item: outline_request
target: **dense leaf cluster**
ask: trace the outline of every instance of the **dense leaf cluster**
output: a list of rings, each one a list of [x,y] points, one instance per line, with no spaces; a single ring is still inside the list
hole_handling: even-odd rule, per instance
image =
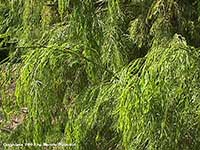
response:
[[[22,107],[27,107],[29,111],[27,118],[20,126],[8,133],[0,132],[0,141],[8,143],[72,143],[77,145],[71,149],[89,150],[98,149],[136,149],[164,149],[198,149],[200,145],[200,106],[200,96],[198,92],[200,88],[200,44],[200,2],[196,0],[189,1],[169,0],[8,0],[0,0],[0,51],[7,52],[7,58],[1,62],[0,87],[1,107],[0,112],[5,116],[1,128],[9,123],[10,119],[17,114]]]

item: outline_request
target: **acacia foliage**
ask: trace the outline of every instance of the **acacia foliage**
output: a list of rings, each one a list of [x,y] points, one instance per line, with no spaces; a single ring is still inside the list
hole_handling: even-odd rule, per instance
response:
[[[163,0],[130,1],[116,0],[100,0],[96,1],[90,0],[79,1],[63,0],[54,1],[22,0],[5,2],[1,0],[0,11],[5,13],[1,13],[0,36],[6,36],[10,40],[14,40],[18,43],[16,49],[22,51],[22,62],[18,65],[13,65],[17,69],[15,94],[12,98],[8,99],[5,91],[12,79],[1,72],[2,87],[1,92],[3,96],[2,104],[4,113],[8,120],[11,115],[22,107],[28,107],[29,113],[26,121],[18,128],[10,134],[4,134],[1,138],[3,142],[30,143],[51,143],[60,142],[77,144],[72,149],[157,149],[198,149],[200,144],[199,121],[199,69],[199,34],[200,30],[199,15],[200,3],[196,0],[191,1]],[[7,66],[13,66],[12,61]],[[17,102],[12,104],[12,100]]]

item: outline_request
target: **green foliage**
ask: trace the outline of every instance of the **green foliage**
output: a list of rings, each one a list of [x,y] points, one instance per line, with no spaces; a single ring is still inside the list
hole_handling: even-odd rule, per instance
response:
[[[200,87],[199,80],[200,73],[199,44],[199,1],[193,0],[190,5],[188,1],[166,0],[133,0],[129,1],[119,0],[73,0],[57,0],[53,1],[27,0],[7,1],[0,0],[0,48],[15,49],[14,53],[11,53],[7,62],[1,62],[0,86],[0,113],[3,112],[4,118],[1,128],[7,125],[22,107],[27,107],[29,111],[27,117],[20,126],[8,133],[1,131],[0,141],[8,143],[33,143],[37,144],[48,143],[58,143],[77,144],[70,149],[90,150],[99,149],[127,149],[153,149],[198,149],[200,145],[199,96],[198,92]],[[17,56],[17,51],[21,51],[20,55],[22,61],[17,64],[13,61]],[[17,46],[9,48],[5,46],[14,41]],[[32,149],[40,149],[37,147],[28,147]]]
[[[69,113],[70,120],[67,124],[66,129],[66,136],[67,142],[74,142],[79,144],[81,149],[98,149],[99,144],[114,149],[157,149],[175,149],[178,147],[181,149],[197,149],[199,144],[198,133],[200,123],[198,114],[199,110],[198,95],[199,83],[197,81],[199,77],[199,52],[187,46],[185,42],[175,35],[173,39],[166,46],[170,48],[153,47],[150,53],[146,56],[146,60],[142,59],[133,62],[128,66],[121,70],[119,74],[119,80],[114,79],[110,82],[88,90],[78,97],[74,106]]]
[[[64,14],[66,13],[67,8],[69,5],[70,0],[58,0],[58,8],[60,16],[61,16],[61,20],[65,19],[64,18]]]
[[[58,47],[55,45],[49,48],[36,50],[31,52],[26,58],[24,63],[26,64],[21,70],[21,75],[17,85],[16,95],[18,104],[22,106],[27,106],[29,109],[29,117],[27,123],[27,128],[31,128],[32,125],[35,128],[28,133],[27,133],[23,140],[23,142],[25,138],[27,142],[37,142],[35,143],[45,142],[46,135],[57,129],[60,134],[61,126],[63,126],[67,118],[66,117],[65,105],[64,101],[65,93],[66,91],[69,97],[75,91],[79,92],[78,88],[83,88],[87,83],[82,69],[85,69],[80,65],[85,62],[78,61],[77,55],[78,51],[67,51],[65,46],[63,47]],[[72,58],[71,53],[76,55]],[[41,58],[39,62],[38,60],[39,56]],[[67,89],[67,87],[71,87],[71,89]],[[24,130],[19,132],[25,132]],[[76,67],[77,69],[72,69]],[[74,70],[74,72],[70,71]]]

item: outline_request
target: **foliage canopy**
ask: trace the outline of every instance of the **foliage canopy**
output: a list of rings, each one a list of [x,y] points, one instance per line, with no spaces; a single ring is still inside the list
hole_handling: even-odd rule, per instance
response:
[[[9,57],[1,61],[0,86],[1,107],[0,111],[4,117],[1,127],[9,123],[10,119],[19,114],[21,107],[27,107],[29,111],[26,120],[9,133],[0,132],[0,144],[7,143],[73,143],[77,145],[71,149],[89,150],[98,149],[136,149],[170,149],[198,149],[200,145],[200,96],[198,92],[200,88],[200,44],[200,2],[196,0],[112,0],[10,0],[0,0],[0,51],[9,51]]]

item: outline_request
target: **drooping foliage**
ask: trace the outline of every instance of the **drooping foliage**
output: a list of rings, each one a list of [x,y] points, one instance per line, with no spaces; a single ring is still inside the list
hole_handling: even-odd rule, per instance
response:
[[[189,1],[167,0],[84,0],[21,0],[11,1],[0,0],[0,51],[6,52],[7,58],[1,60],[0,86],[0,122],[2,119],[0,139],[2,143],[33,143],[37,144],[48,143],[60,143],[77,144],[70,149],[88,150],[99,149],[170,149],[198,149],[200,145],[199,96],[198,92],[200,87],[199,81],[200,73],[199,44],[200,36],[200,2],[196,0]],[[28,115],[19,123],[13,125],[12,118],[18,116],[22,108],[28,108]],[[24,149],[41,149],[38,147],[24,147]],[[62,150],[67,147],[57,147]]]

